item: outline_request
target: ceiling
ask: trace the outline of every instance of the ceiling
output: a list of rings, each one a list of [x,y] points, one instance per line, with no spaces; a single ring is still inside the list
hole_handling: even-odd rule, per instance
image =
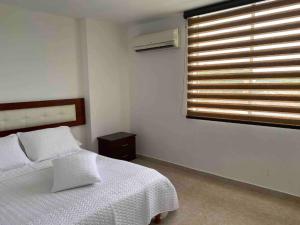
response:
[[[185,10],[199,7],[222,1],[223,0],[0,0],[0,3],[13,4],[27,9],[34,10],[43,11],[56,14],[79,18],[83,18],[87,17],[97,19],[103,19],[112,21],[118,23],[129,23],[159,18],[169,14],[181,12]]]

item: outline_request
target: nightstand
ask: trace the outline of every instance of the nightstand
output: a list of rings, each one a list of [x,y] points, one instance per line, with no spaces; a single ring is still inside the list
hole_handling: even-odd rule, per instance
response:
[[[121,132],[117,132],[119,133],[116,133],[100,137],[98,137],[98,150],[99,154],[109,157],[122,160],[130,161],[136,158],[136,154],[135,139],[136,135],[131,133]]]

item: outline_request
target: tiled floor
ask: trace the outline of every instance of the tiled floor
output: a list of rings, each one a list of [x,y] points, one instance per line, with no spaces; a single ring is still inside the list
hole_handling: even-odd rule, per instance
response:
[[[170,213],[166,219],[160,224],[165,225],[300,225],[300,200],[293,200],[286,198],[279,198],[270,194],[262,193],[238,186],[231,183],[227,183],[213,178],[194,173],[167,165],[150,161],[146,159],[137,159],[133,162],[156,169],[171,180],[177,190],[180,204],[180,209],[176,212]]]

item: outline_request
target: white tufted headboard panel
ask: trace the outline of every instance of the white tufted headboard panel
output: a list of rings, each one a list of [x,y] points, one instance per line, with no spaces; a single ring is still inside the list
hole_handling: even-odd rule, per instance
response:
[[[85,120],[84,99],[69,99],[65,100],[59,100],[43,101],[33,102],[11,103],[0,104],[0,136],[4,136],[9,134],[18,132],[22,131],[26,131],[58,126],[62,125],[73,126],[85,124]]]

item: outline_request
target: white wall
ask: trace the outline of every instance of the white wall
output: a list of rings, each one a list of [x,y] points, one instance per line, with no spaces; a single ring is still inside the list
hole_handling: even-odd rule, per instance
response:
[[[89,107],[88,117],[90,118],[90,148],[95,151],[97,150],[97,137],[111,133],[129,130],[129,95],[128,58],[128,54],[126,30],[116,25],[109,22],[86,19],[81,21],[81,32],[83,32],[83,41],[82,46],[84,54],[84,72],[87,79],[86,83],[87,89],[85,89]]]
[[[185,54],[184,39],[182,38],[182,47],[178,49],[169,49],[140,53],[131,52],[131,123],[132,131],[138,134],[138,153],[203,171],[229,178],[300,196],[300,162],[300,134],[299,130],[225,123],[186,119],[183,104],[184,104]],[[180,26],[184,38],[184,19],[179,14],[165,19],[142,24],[132,25],[129,29],[129,39],[139,33],[158,31]]]
[[[118,131],[129,131],[129,92],[127,36],[125,30],[118,26],[108,22],[85,19],[78,20],[73,18],[54,15],[46,13],[30,11],[0,3],[0,102],[12,102],[70,98],[85,97],[87,117],[87,125],[71,128],[76,137],[92,150],[97,151],[96,137]]]
[[[28,101],[71,98],[83,97],[83,88],[81,84],[83,79],[79,69],[79,65],[80,57],[79,52],[78,25],[77,21],[71,18],[36,12],[33,12],[10,6],[0,4],[0,102],[9,102]],[[85,143],[85,130],[84,126],[73,128],[75,136]]]

